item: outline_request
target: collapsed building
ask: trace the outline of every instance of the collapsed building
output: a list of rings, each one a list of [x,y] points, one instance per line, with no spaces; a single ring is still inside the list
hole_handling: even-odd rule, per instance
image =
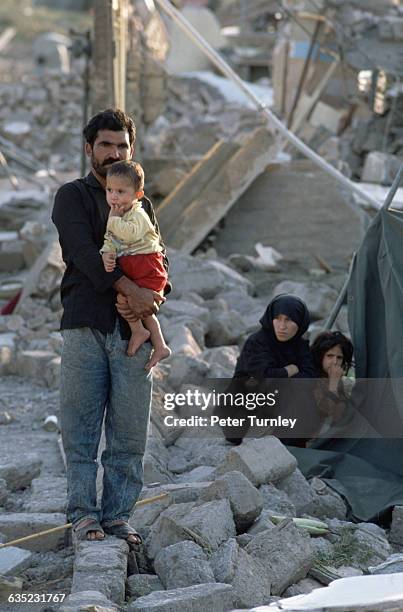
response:
[[[148,191],[157,203],[157,213],[170,256],[174,291],[158,317],[174,355],[156,369],[150,437],[146,457],[144,499],[164,495],[145,509],[137,508],[132,519],[146,543],[138,554],[129,556],[125,542],[98,543],[96,560],[88,543],[82,544],[75,557],[63,556],[64,532],[0,551],[0,593],[17,593],[66,573],[67,610],[95,604],[118,610],[126,598],[127,610],[227,610],[273,604],[278,600],[309,593],[343,577],[401,572],[402,506],[395,507],[390,531],[369,521],[373,516],[350,522],[345,499],[318,477],[306,480],[287,448],[273,436],[244,442],[239,449],[230,449],[221,438],[198,442],[181,427],[165,426],[164,395],[205,386],[208,379],[231,378],[242,343],[255,329],[269,298],[283,291],[297,294],[307,302],[313,321],[310,336],[324,328],[353,256],[401,163],[400,43],[403,17],[399,3],[325,0],[294,1],[230,0],[175,2],[184,17],[218,50],[261,102],[259,109],[231,81],[214,71],[211,61],[149,1],[138,0],[122,3],[92,2],[95,17],[89,81],[86,71],[89,54],[84,46],[75,58],[68,53],[71,42],[53,37],[37,42],[35,73],[0,85],[0,148],[4,154],[0,217],[0,372],[11,385],[17,376],[44,386],[35,389],[31,415],[25,416],[27,401],[5,392],[0,414],[0,436],[7,456],[0,453],[0,543],[63,524],[66,481],[55,429],[41,422],[56,413],[62,339],[58,330],[61,311],[59,289],[63,268],[58,243],[47,221],[56,185],[77,175],[81,161],[81,126],[83,114],[114,104],[122,104],[139,125],[137,154],[145,167]],[[311,158],[296,150],[269,122],[264,110],[269,108],[302,143],[362,190],[361,197]],[[320,537],[314,537],[294,519],[308,517],[326,522]],[[343,304],[334,326],[348,335],[347,307]],[[19,456],[27,438],[31,448],[26,459]],[[50,448],[42,455],[34,449],[39,440]],[[42,566],[51,560],[56,573],[46,573]],[[113,62],[107,42],[117,45]],[[15,432],[15,449],[6,439]],[[399,189],[394,204],[398,209],[402,196]]]

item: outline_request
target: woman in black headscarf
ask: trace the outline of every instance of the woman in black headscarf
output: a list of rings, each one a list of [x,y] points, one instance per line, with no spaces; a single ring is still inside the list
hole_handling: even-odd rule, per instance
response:
[[[313,378],[316,372],[311,354],[309,350],[309,342],[301,338],[307,330],[310,322],[309,312],[305,303],[300,298],[290,295],[282,294],[275,297],[269,304],[260,322],[262,328],[248,338],[237,361],[234,378],[252,377],[258,379],[297,377],[302,378]]]
[[[279,391],[279,379],[296,378],[315,378],[316,372],[308,342],[301,337],[307,331],[310,321],[309,312],[305,303],[299,297],[282,294],[275,297],[269,304],[260,322],[262,328],[247,339],[238,359],[233,379],[229,391],[233,393],[264,392],[277,390],[278,401],[274,410],[277,415],[281,414],[285,416],[294,410],[291,400],[298,403],[298,411],[304,411],[304,406],[312,403],[306,386],[301,385],[298,389],[283,385]],[[224,435],[227,439],[235,444],[241,443],[249,428],[250,424],[247,418],[242,427],[222,427]],[[242,409],[231,412],[233,416],[244,418],[249,413]],[[254,411],[257,416],[269,416],[266,408]]]

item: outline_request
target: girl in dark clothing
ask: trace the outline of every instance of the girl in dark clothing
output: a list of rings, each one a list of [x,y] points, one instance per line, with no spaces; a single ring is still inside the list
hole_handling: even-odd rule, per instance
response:
[[[307,330],[310,322],[309,312],[304,302],[299,297],[283,294],[275,297],[269,304],[260,321],[262,328],[247,339],[238,359],[233,379],[228,392],[239,393],[277,391],[278,401],[275,408],[276,414],[285,415],[285,411],[293,410],[292,393],[296,390],[283,386],[280,391],[278,379],[295,378],[314,378],[315,369],[309,349],[309,342],[301,338]],[[235,444],[240,444],[249,429],[249,422],[246,418],[242,427],[223,427],[224,437]],[[298,394],[298,410],[303,412],[307,402],[312,403],[305,386]],[[267,417],[267,406],[262,410],[255,410],[254,415]],[[239,414],[231,416],[245,417],[246,412],[240,408]]]

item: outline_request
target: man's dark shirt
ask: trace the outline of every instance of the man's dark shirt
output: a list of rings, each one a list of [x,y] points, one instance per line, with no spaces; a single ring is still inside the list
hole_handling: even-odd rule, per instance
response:
[[[61,322],[61,329],[88,327],[96,329],[104,334],[113,332],[117,315],[119,319],[121,335],[124,339],[130,339],[130,328],[126,321],[116,312],[116,292],[112,285],[124,275],[117,264],[114,272],[106,273],[100,253],[103,242],[110,208],[106,201],[105,191],[93,174],[89,173],[85,178],[66,183],[56,193],[52,216],[52,220],[58,230],[63,259],[67,266],[61,284],[61,299],[64,311]],[[159,233],[152,205],[148,198],[142,198],[142,205]]]

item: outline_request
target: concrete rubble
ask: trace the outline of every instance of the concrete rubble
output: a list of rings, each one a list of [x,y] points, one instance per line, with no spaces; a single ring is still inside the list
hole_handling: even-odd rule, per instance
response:
[[[305,299],[314,320],[307,334],[313,339],[331,310],[343,281],[349,258],[362,236],[368,219],[359,211],[352,213],[352,200],[305,160],[291,159],[287,149],[284,158],[274,159],[191,255],[168,247],[173,290],[158,317],[174,355],[156,368],[151,424],[144,464],[146,480],[141,499],[166,492],[166,498],[134,511],[131,521],[145,542],[134,555],[122,541],[109,537],[103,542],[83,543],[73,552],[68,529],[0,550],[0,595],[54,582],[68,595],[59,609],[66,612],[82,609],[206,612],[267,606],[279,598],[308,594],[322,586],[318,565],[327,567],[335,577],[402,572],[403,507],[394,507],[390,532],[374,524],[350,524],[345,500],[319,478],[305,479],[287,448],[275,437],[250,438],[234,448],[219,435],[204,439],[190,435],[184,425],[165,425],[164,395],[208,388],[209,379],[230,379],[245,339],[256,329],[267,304],[275,294],[287,292]],[[0,543],[65,524],[66,478],[58,440],[58,425],[48,430],[42,426],[47,416],[58,415],[58,391],[62,345],[59,290],[63,267],[57,242],[49,232],[48,212],[52,201],[52,190],[39,188],[33,176],[30,188],[14,191],[1,187],[0,201],[0,307],[4,307],[32,280],[32,286],[12,314],[0,315]],[[201,159],[219,142],[233,143],[265,125],[263,118],[223,79],[203,65],[203,72],[169,74],[165,61],[150,44],[150,30],[137,33],[137,59],[129,65],[131,104],[142,121],[138,144],[147,174],[147,192],[158,202],[172,193]],[[299,135],[322,156],[354,179],[389,185],[402,159],[402,93],[396,83],[384,89],[382,113],[366,88],[339,103],[340,71],[336,71],[307,121],[296,111]],[[79,62],[64,71],[47,70],[27,75],[18,83],[0,83],[0,146],[10,153],[10,166],[22,147],[27,160],[62,172],[77,173],[80,159],[83,67]],[[253,0],[253,17],[238,12],[235,1],[219,0],[210,3],[222,25],[248,21],[251,27],[239,31],[233,59],[242,76],[255,74],[268,52],[279,64],[286,61],[285,38],[296,44],[308,41],[285,17],[275,24],[278,4]],[[360,44],[372,27],[381,41],[402,41],[402,27],[391,3],[383,2],[386,15],[358,0],[350,4],[326,0],[331,19],[347,27]],[[288,57],[290,85],[286,100],[279,99],[280,78],[276,67],[255,89],[266,103],[289,114],[303,58]],[[331,527],[329,533],[316,538],[294,524],[293,517],[321,518]],[[326,70],[321,58],[310,72],[305,105]],[[255,256],[262,244],[281,253],[270,266]],[[334,327],[348,334],[345,306]],[[310,2],[286,3],[304,16]],[[356,53],[349,48],[348,62],[358,72]],[[324,241],[324,222],[332,224],[333,236]],[[232,46],[228,35],[217,46]],[[318,215],[318,199],[328,195]],[[342,34],[337,27],[331,45]],[[174,414],[183,418],[187,410],[176,410]],[[276,526],[272,515],[285,518]],[[300,219],[303,205],[307,223]],[[354,79],[346,79],[347,90]],[[298,243],[294,231],[303,237]]]

